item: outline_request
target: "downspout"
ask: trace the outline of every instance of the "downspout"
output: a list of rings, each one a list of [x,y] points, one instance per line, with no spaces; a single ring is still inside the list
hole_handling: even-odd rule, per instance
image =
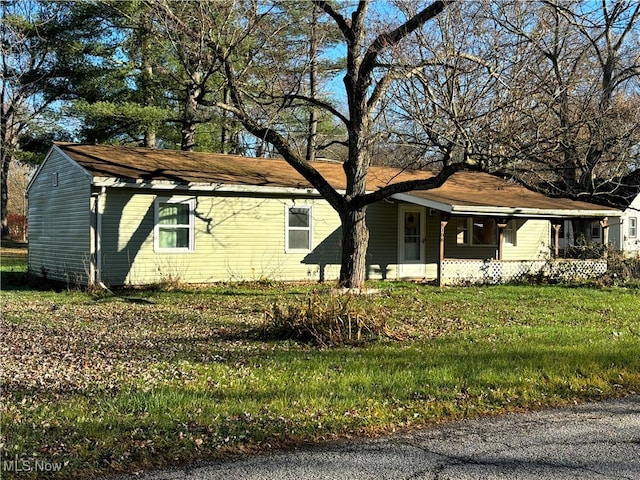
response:
[[[106,289],[108,288],[103,284],[101,272],[102,268],[101,238],[102,236],[102,204],[101,200],[106,192],[106,187],[101,187],[100,192],[94,194],[95,201],[94,205],[95,211],[95,230],[93,250],[94,250],[94,273],[93,284]]]
[[[97,220],[96,225],[96,282],[99,285],[104,287],[104,284],[102,282],[102,253],[101,249],[102,239],[102,203],[100,200],[103,198],[106,191],[106,187],[101,187],[101,190],[97,200],[96,219]]]

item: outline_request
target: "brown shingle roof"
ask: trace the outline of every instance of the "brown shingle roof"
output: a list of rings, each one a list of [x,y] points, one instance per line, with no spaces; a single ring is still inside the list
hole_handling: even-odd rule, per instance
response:
[[[183,184],[216,184],[264,187],[312,188],[310,184],[285,161],[280,159],[260,159],[223,154],[192,152],[116,146],[55,143],[59,149],[95,177],[114,179],[122,181],[167,181]],[[519,184],[484,173],[472,172],[460,172],[455,174],[442,186],[436,189],[410,192],[411,196],[430,202],[436,202],[452,206],[475,207],[489,207],[556,211],[563,210],[596,212],[601,211],[612,212],[609,208],[584,202],[549,197],[529,190]],[[408,180],[433,177],[431,172],[424,171],[402,170],[394,168],[373,166],[369,171],[367,179],[368,189],[372,190],[388,184]],[[318,161],[312,165],[338,190],[346,188],[344,171],[340,163]]]
[[[121,180],[168,181],[179,183],[194,183],[244,185],[296,188],[311,188],[310,184],[285,161],[280,159],[255,158],[215,153],[189,152],[131,147],[100,145],[86,145],[63,143],[55,143],[61,150],[95,177],[116,178]],[[368,175],[371,189],[394,180],[395,181],[429,177],[433,175],[429,172],[413,171],[402,172],[396,169],[381,167],[373,167]],[[314,167],[337,189],[346,189],[346,182],[342,164],[334,162],[314,161]]]
[[[482,206],[518,209],[522,208],[546,210],[611,210],[610,208],[590,203],[561,198],[554,198],[532,191],[517,183],[484,173],[468,172],[462,172],[456,174],[441,187],[433,190],[410,192],[415,196],[451,205],[464,206]]]

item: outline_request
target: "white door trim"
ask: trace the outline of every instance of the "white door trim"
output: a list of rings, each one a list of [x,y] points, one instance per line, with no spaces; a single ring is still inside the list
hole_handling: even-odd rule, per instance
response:
[[[426,208],[421,206],[408,204],[398,204],[398,278],[424,278],[426,273]],[[405,217],[407,212],[414,212],[418,214],[419,228],[418,248],[419,248],[418,254],[415,259],[406,259],[407,254],[405,239]]]

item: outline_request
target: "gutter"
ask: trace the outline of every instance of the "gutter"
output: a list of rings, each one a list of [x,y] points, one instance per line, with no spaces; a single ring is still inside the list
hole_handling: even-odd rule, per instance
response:
[[[618,217],[622,215],[622,212],[617,210],[597,210],[575,209],[543,209],[535,208],[503,207],[473,206],[475,207],[461,206],[452,206],[452,213],[461,214],[475,214],[485,215],[494,214],[518,217],[537,218],[562,218],[585,217],[601,218],[602,217]]]
[[[545,209],[521,207],[471,206],[453,205],[435,201],[413,196],[409,194],[404,193],[402,194],[395,194],[391,197],[398,200],[435,209],[445,213],[463,216],[504,216],[522,218],[556,218],[591,217],[595,218],[610,217],[620,217],[624,212],[611,209],[595,210],[571,209]]]

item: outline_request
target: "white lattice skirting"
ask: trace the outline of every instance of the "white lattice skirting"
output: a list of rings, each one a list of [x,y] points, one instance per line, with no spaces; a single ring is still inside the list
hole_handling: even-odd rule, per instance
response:
[[[459,259],[447,259],[442,262],[442,280],[444,284],[452,285],[459,284],[493,284],[524,280],[528,277],[543,277],[559,281],[568,281],[595,278],[605,273],[608,267],[606,259],[580,260],[561,259],[555,260],[523,261],[471,260]]]

